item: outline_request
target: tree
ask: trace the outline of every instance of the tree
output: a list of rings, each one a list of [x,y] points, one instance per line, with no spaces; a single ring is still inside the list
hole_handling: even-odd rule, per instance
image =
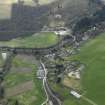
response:
[[[15,102],[15,105],[19,105],[19,103],[17,99]]]
[[[83,32],[90,28],[93,24],[93,19],[88,17],[85,17],[83,18],[79,21],[77,22],[73,30],[73,32],[76,32],[74,33],[79,32]]]
[[[56,83],[60,83],[61,81],[61,77],[57,77],[57,79]]]
[[[0,87],[0,98],[2,99],[4,96],[4,89],[1,85]]]

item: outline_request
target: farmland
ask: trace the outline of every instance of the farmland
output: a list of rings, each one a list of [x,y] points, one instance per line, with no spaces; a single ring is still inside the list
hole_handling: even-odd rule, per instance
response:
[[[104,83],[105,78],[105,23],[105,16],[104,14],[105,6],[94,0],[57,0],[0,0],[0,46],[1,50],[0,61],[0,104],[4,105],[40,105],[44,102],[47,105],[51,104],[56,105],[105,105],[105,81]],[[60,36],[60,31],[64,35]],[[67,29],[67,35],[65,33]],[[100,34],[100,32],[104,32],[104,33]],[[59,35],[56,34],[58,31]],[[5,60],[2,58],[6,58]]]
[[[22,55],[18,55],[13,59],[12,66],[12,67],[10,71],[7,75],[4,80],[4,84],[6,92],[5,97],[7,98],[10,105],[14,105],[14,103],[17,99],[19,103],[23,105],[34,105],[35,102],[36,104],[37,105],[41,104],[45,99],[44,96],[44,91],[42,85],[42,81],[38,80],[36,76],[37,66],[35,65],[35,61],[36,62],[34,57],[32,56]]]

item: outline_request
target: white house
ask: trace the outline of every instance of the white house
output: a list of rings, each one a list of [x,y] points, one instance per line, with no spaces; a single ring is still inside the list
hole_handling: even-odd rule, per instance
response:
[[[2,53],[2,57],[4,61],[5,60],[7,59],[7,53]]]
[[[56,30],[55,33],[55,34],[60,35],[62,36],[67,35],[71,33],[71,30],[67,29],[69,28],[63,27],[58,27],[60,28]]]
[[[77,98],[77,99],[81,98],[81,95],[77,93],[77,92],[72,90],[71,92],[70,90],[70,94]]]

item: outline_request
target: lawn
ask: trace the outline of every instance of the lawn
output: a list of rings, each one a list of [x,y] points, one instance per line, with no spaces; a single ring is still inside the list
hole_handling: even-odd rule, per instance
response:
[[[58,41],[58,36],[52,32],[40,32],[42,33],[38,33],[28,37],[14,39],[9,41],[2,41],[0,42],[0,46],[4,46],[15,47],[26,47],[35,48],[46,47],[56,44]]]
[[[92,104],[88,102],[82,98],[79,100],[75,98],[72,96],[70,96],[69,91],[71,90],[67,89],[64,89],[60,86],[57,83],[56,86],[53,86],[54,90],[58,92],[63,98],[64,99],[63,104],[64,105],[105,105],[105,81],[104,83],[105,79],[105,33],[102,34],[98,36],[94,39],[92,39],[88,41],[83,45],[80,48],[80,52],[76,55],[71,56],[66,59],[69,60],[77,60],[84,64],[86,66],[81,76],[81,84],[82,88],[81,92],[83,93],[83,97],[85,97],[89,99],[90,100],[96,104]],[[64,91],[63,93],[61,92]],[[64,93],[66,94],[63,94]]]

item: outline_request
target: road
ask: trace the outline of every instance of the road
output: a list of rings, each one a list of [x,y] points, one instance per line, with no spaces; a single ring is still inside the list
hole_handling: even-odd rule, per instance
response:
[[[58,97],[56,97],[54,93],[53,93],[49,87],[47,80],[47,69],[46,69],[44,64],[41,60],[40,62],[42,67],[45,72],[45,77],[43,79],[43,86],[47,97],[46,101],[41,104],[44,105],[47,103],[52,103],[49,105],[61,105],[61,102]]]
[[[94,105],[99,105],[96,103],[92,100],[84,96],[82,96],[82,99],[88,102],[89,104]]]

